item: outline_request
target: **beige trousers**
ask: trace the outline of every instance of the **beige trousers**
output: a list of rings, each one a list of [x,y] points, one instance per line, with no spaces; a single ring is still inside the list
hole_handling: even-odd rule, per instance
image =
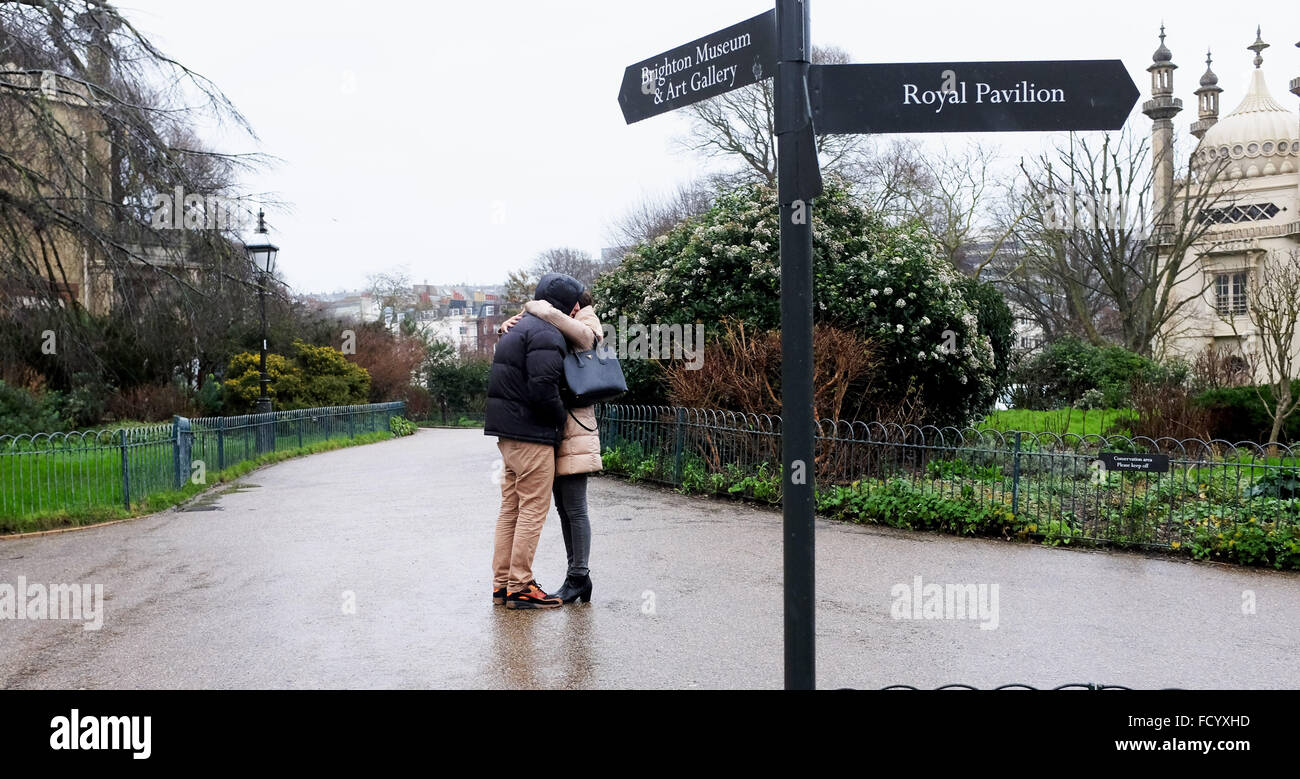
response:
[[[550,509],[556,454],[553,446],[501,438],[497,443],[504,465],[501,488],[502,498],[496,529],[493,559],[494,589],[506,587],[510,593],[526,589],[533,580],[532,565],[541,531]]]

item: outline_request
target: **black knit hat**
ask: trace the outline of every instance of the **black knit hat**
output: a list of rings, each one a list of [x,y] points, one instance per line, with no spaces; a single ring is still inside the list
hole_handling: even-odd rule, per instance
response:
[[[571,276],[560,273],[546,273],[537,284],[534,300],[544,300],[563,313],[568,314],[577,302],[584,288],[583,284]]]

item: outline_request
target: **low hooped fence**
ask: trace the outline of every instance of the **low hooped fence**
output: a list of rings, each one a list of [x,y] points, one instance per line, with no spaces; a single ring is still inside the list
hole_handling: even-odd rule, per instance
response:
[[[1300,448],[1213,440],[1012,432],[820,419],[815,451],[819,509],[834,492],[840,504],[883,490],[915,498],[939,511],[967,510],[1005,517],[1006,528],[1054,544],[1077,540],[1160,548],[1222,549],[1228,558],[1300,568]],[[776,502],[781,498],[781,419],[775,415],[657,406],[604,405],[597,410],[607,470],[692,491],[732,494]],[[1105,453],[1161,455],[1169,461],[1166,472],[1107,471],[1099,455]]]
[[[229,417],[175,417],[171,423],[117,429],[0,436],[0,518],[21,519],[40,515],[120,507],[130,512],[131,505],[150,495],[182,488],[200,468],[213,473],[271,452],[304,448],[318,442],[389,430],[389,418],[403,415],[406,403],[400,402],[305,409]]]

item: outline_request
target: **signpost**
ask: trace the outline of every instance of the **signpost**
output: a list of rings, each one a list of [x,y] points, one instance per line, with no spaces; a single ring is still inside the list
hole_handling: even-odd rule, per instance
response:
[[[856,64],[813,66],[809,75],[814,123],[819,133],[896,133],[1091,130],[1115,129],[1122,126],[1140,95],[1120,60],[1084,60],[1072,61],[988,62],[904,64]]]
[[[1138,90],[1119,60],[853,65],[814,65],[810,64],[809,0],[776,0],[775,9],[626,68],[618,100],[628,125],[774,76],[781,267],[782,414],[785,688],[810,690],[815,686],[814,577],[814,455],[816,424],[813,407],[813,298],[811,200],[823,191],[814,134],[860,133],[1108,130],[1121,128],[1137,100]]]
[[[776,67],[776,11],[769,11],[732,26],[627,67],[621,85],[619,101],[625,120],[629,124],[746,86],[772,76]]]

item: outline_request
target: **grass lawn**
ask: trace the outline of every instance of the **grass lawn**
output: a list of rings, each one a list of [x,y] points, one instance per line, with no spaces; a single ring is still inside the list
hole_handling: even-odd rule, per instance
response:
[[[393,438],[386,430],[324,440],[306,440],[301,448],[296,435],[277,435],[277,450],[258,457],[250,444],[232,436],[223,453],[228,467],[219,468],[214,444],[196,439],[191,459],[204,462],[203,482],[186,481],[183,487],[175,490],[171,440],[130,444],[127,460],[130,478],[131,505],[128,511],[123,500],[122,455],[119,445],[50,447],[34,451],[29,447],[0,451],[0,534],[27,532],[98,523],[160,511],[183,501],[215,484],[231,481],[260,466],[300,456]]]
[[[1069,408],[1047,411],[1039,411],[1016,409],[992,412],[977,428],[983,430],[1018,431],[1036,433],[1047,433],[1085,435],[1128,434],[1123,421],[1134,413],[1129,409],[1107,409],[1085,410]],[[1112,427],[1120,428],[1112,431]]]

